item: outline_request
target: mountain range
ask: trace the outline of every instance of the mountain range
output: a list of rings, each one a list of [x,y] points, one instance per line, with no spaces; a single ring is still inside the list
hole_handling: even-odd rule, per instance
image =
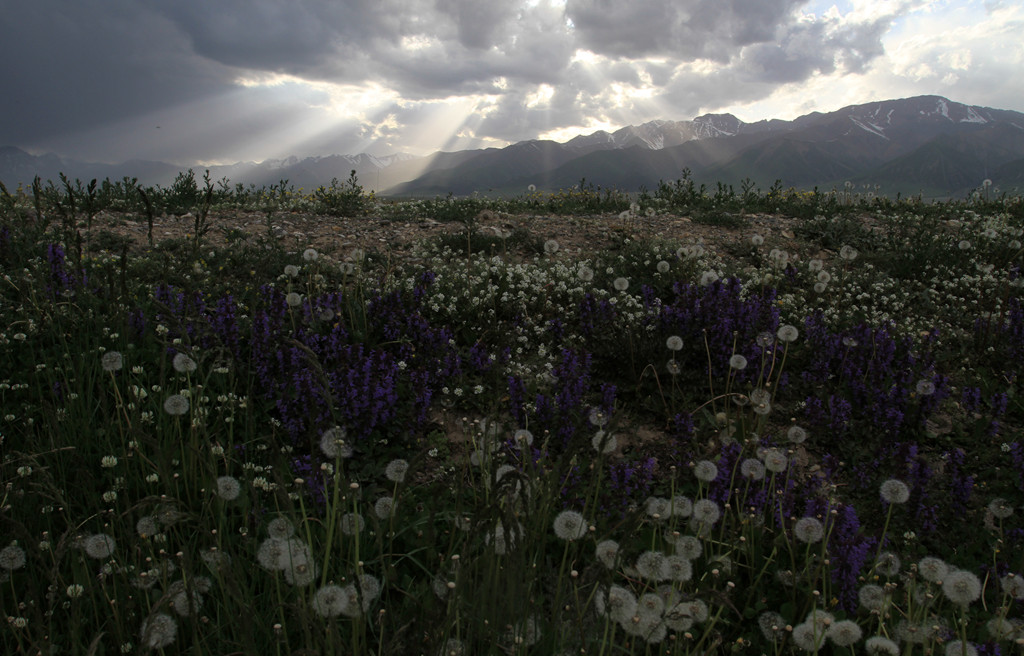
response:
[[[739,185],[749,179],[765,190],[778,179],[785,187],[831,189],[851,184],[889,196],[919,194],[925,197],[963,197],[987,179],[1008,193],[1024,186],[1024,113],[967,105],[934,95],[851,105],[829,113],[814,112],[791,120],[773,119],[747,123],[730,114],[709,114],[686,121],[660,120],[576,137],[564,143],[544,140],[523,141],[501,148],[436,153],[422,158],[399,154],[381,158],[365,154],[283,159],[209,167],[213,179],[260,186],[284,181],[308,191],[337,178],[343,182],[354,169],[363,186],[388,196],[415,197],[474,193],[521,194],[531,185],[550,191],[569,188],[584,180],[597,186],[628,191],[657,188],[659,181],[676,181],[687,168],[695,182]],[[60,171],[73,179],[137,177],[141,184],[169,185],[182,168],[168,163],[135,160],[113,165],[66,160],[52,154],[34,156],[12,146],[0,148],[0,178],[10,189],[35,177],[57,180]],[[193,167],[199,177],[203,167]]]

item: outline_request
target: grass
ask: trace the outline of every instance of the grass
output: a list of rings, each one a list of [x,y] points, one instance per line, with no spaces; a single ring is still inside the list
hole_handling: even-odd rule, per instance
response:
[[[1,482],[0,598],[7,624],[0,640],[6,653],[704,654],[709,653],[1021,653],[1022,649],[1024,452],[1020,372],[1024,346],[1020,198],[980,199],[937,205],[823,194],[695,189],[686,179],[635,200],[591,187],[508,199],[389,202],[363,195],[356,180],[306,195],[283,183],[260,191],[182,176],[172,188],[133,194],[133,183],[33,185],[34,192],[5,193],[0,218]],[[464,223],[464,232],[420,244],[414,258],[396,262],[364,252],[326,253],[235,234],[220,248],[204,243],[221,210],[241,206],[272,214],[293,209]],[[649,213],[686,212],[730,231],[720,254],[705,245],[627,238],[610,249],[568,257],[546,234],[487,234],[478,228],[479,212],[549,212],[554,206],[569,214],[605,213],[633,225]],[[195,233],[177,242],[127,244],[110,230],[126,216],[159,219],[171,207],[197,216]],[[746,214],[781,209],[801,218],[796,248],[753,233]]]

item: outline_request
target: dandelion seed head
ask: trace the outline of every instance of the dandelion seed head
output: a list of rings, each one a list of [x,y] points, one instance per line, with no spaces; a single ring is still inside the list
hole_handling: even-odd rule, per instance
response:
[[[918,563],[918,571],[921,577],[927,581],[934,583],[940,583],[949,572],[949,567],[942,559],[935,557],[924,557]]]
[[[850,245],[845,245],[841,247],[839,254],[842,259],[847,261],[851,261],[855,259],[858,255],[858,251]]]
[[[813,652],[817,652],[825,642],[825,629],[812,622],[803,622],[794,627],[792,633],[793,640],[797,647],[805,651]]]
[[[826,632],[826,638],[838,647],[847,647],[851,646],[859,641],[863,635],[862,630],[857,623],[851,620],[840,620],[830,625]]]
[[[764,479],[766,470],[765,465],[760,461],[754,458],[749,458],[741,461],[740,472],[743,477],[755,481],[759,481]]]
[[[799,335],[798,329],[791,325],[787,324],[780,327],[777,331],[776,335],[781,342],[789,343],[795,341]]]
[[[788,467],[789,463],[789,459],[784,453],[777,449],[773,448],[766,450],[764,454],[764,462],[765,468],[769,471],[776,473],[784,472]]]
[[[335,617],[342,614],[346,609],[348,602],[348,597],[344,592],[341,586],[334,584],[327,584],[318,589],[313,597],[312,604],[313,611],[319,616],[323,618],[328,618]]]
[[[176,372],[187,374],[196,371],[197,367],[197,363],[188,355],[182,352],[177,352],[172,360],[172,366]]]
[[[741,370],[745,369],[748,363],[746,358],[740,354],[735,354],[730,357],[729,364],[731,368],[737,370]]]
[[[393,482],[399,483],[403,482],[407,473],[409,468],[409,464],[406,460],[400,459],[395,459],[388,464],[385,470],[385,477],[389,480]]]
[[[302,256],[303,260],[307,262],[314,262],[318,259],[319,255],[315,248],[308,248],[303,251]]]
[[[11,571],[24,567],[26,563],[26,554],[23,548],[15,544],[11,544],[0,550],[0,569]]]
[[[353,448],[346,442],[347,432],[344,428],[336,426],[328,429],[323,432],[320,439],[319,444],[321,451],[329,458],[335,459],[340,458],[344,459],[351,458],[353,454]]]
[[[908,502],[910,495],[910,491],[908,485],[897,479],[888,479],[881,484],[880,489],[881,498],[887,503],[892,504],[902,504]]]
[[[796,522],[794,526],[794,535],[799,541],[810,544],[821,541],[824,535],[824,528],[821,521],[813,517],[803,517]]]
[[[790,442],[796,444],[802,444],[807,438],[807,431],[799,425],[792,425],[787,431],[787,437]]]
[[[637,614],[641,619],[660,618],[665,609],[665,605],[664,601],[658,594],[649,592],[641,595],[637,601]]]
[[[392,497],[388,496],[384,496],[379,498],[378,498],[374,505],[374,513],[378,519],[385,520],[391,517],[394,511],[394,501]]]
[[[929,396],[934,394],[936,390],[935,384],[930,380],[923,379],[916,382],[915,388],[918,395],[925,396]]]
[[[966,643],[960,640],[954,640],[946,644],[944,652],[945,656],[977,656],[977,649],[970,643]]]
[[[1005,519],[1014,514],[1014,506],[1005,499],[1003,498],[995,498],[987,506],[988,511],[997,519]]]
[[[105,559],[110,557],[114,552],[116,548],[116,542],[112,536],[102,533],[91,535],[84,540],[83,547],[88,556],[95,559]]]
[[[340,518],[339,527],[343,534],[352,536],[364,531],[366,523],[361,514],[355,513],[346,513]]]
[[[565,510],[558,514],[555,519],[553,525],[556,536],[560,539],[567,541],[575,541],[585,536],[588,531],[588,524],[581,514],[575,511],[569,510]]]
[[[866,584],[859,589],[858,594],[858,599],[860,604],[869,610],[881,610],[885,603],[886,595],[885,591],[881,586],[874,584]]]
[[[703,552],[703,547],[701,542],[697,537],[690,535],[679,536],[674,545],[674,549],[676,554],[692,562],[700,557]]]
[[[865,640],[865,652],[870,656],[899,656],[900,652],[898,644],[889,638],[882,636],[874,636]]]
[[[650,550],[643,553],[639,556],[636,562],[635,567],[640,576],[651,581],[664,581],[669,579],[671,575],[666,555],[659,551]]]
[[[121,353],[117,351],[106,351],[101,358],[101,366],[104,371],[109,372],[113,372],[121,370],[123,367],[123,358]]]
[[[901,562],[899,558],[895,553],[889,552],[882,552],[878,557],[875,563],[875,571],[884,576],[893,577],[900,573],[901,566]]]
[[[613,452],[617,447],[617,437],[613,434],[607,433],[603,430],[598,430],[594,435],[591,441],[592,446],[598,453],[605,454]]]
[[[670,262],[662,260],[657,263],[656,268],[657,271],[662,274],[668,273],[671,267]]]
[[[173,643],[176,637],[177,629],[177,623],[171,615],[164,613],[157,613],[147,618],[142,624],[140,630],[140,639],[143,645],[150,649],[162,649]]]
[[[670,579],[676,582],[685,582],[691,580],[693,573],[693,569],[691,561],[677,553],[666,557]]]
[[[302,304],[302,297],[300,293],[294,292],[288,292],[285,297],[285,301],[288,306],[293,308],[298,306]]]
[[[620,548],[618,542],[608,539],[598,543],[595,548],[595,556],[607,569],[614,569]]]
[[[181,394],[172,394],[165,399],[163,406],[165,412],[170,415],[175,416],[180,416],[186,414],[189,410],[190,406],[190,402],[188,398]]]
[[[238,480],[231,476],[221,476],[216,479],[216,493],[218,497],[226,501],[231,501],[236,499],[240,496],[241,486]]]
[[[299,269],[297,266],[289,264],[284,267],[284,273],[288,278],[293,278],[297,277],[299,273]]]
[[[709,499],[701,499],[693,503],[691,517],[698,522],[708,525],[713,525],[718,521],[721,515],[721,511],[717,503]]]
[[[294,523],[286,517],[280,516],[271,520],[267,525],[267,533],[270,537],[282,540],[286,540],[294,535],[296,530]]]
[[[971,572],[964,570],[957,570],[948,574],[943,581],[942,589],[945,596],[954,603],[965,606],[978,599],[981,592],[981,583],[977,576]]]
[[[623,292],[627,290],[629,286],[629,280],[624,277],[618,277],[613,281],[613,285],[614,289],[620,292]]]
[[[560,246],[557,240],[553,239],[548,239],[550,240],[545,241],[543,247],[546,254],[552,255],[558,252]]]

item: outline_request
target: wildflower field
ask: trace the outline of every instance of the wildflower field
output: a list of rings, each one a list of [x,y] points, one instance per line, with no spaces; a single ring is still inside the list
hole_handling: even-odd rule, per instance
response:
[[[6,654],[679,654],[1024,654],[1024,303],[1024,199],[982,187],[973,198],[939,203],[879,198],[850,189],[828,192],[697,186],[687,177],[632,197],[585,184],[556,194],[531,190],[518,197],[391,201],[365,194],[355,178],[307,193],[282,183],[260,189],[196,179],[190,171],[168,188],[141,188],[134,180],[44,183],[0,194],[0,651]],[[304,212],[328,227],[427,221],[450,228],[398,257],[385,246],[323,249],[276,231],[277,222]],[[609,222],[609,243],[569,246],[546,232],[544,216]],[[265,217],[266,229],[249,235],[222,227],[222,217],[244,211]],[[643,226],[670,215],[685,228],[651,236]],[[161,239],[161,225],[184,215],[188,234]],[[126,222],[147,227],[135,239],[115,229]],[[537,218],[528,230],[506,228],[526,215]],[[684,226],[716,230],[714,244]]]

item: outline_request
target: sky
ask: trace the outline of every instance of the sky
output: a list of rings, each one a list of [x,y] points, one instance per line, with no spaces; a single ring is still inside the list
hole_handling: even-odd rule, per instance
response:
[[[574,136],[657,120],[688,120],[706,113],[731,113],[745,121],[798,116],[878,100],[933,94],[972,105],[1024,111],[1024,2],[1013,0],[0,0],[0,144],[96,162],[146,159],[192,166],[335,154],[414,154],[500,146],[527,139],[567,140]]]

